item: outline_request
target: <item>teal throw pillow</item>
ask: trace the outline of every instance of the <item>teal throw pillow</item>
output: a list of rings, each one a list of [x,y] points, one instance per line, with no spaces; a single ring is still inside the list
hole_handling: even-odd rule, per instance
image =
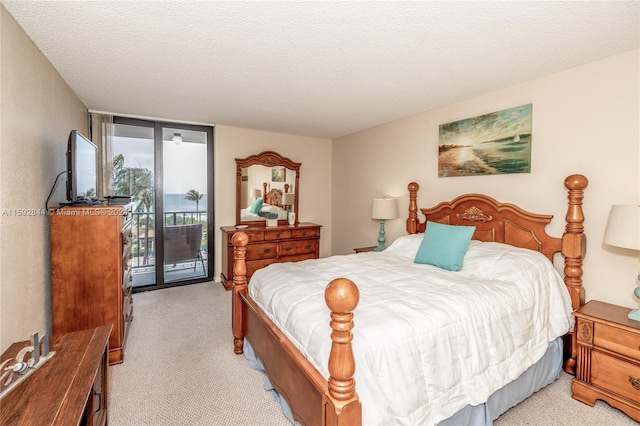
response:
[[[467,250],[472,237],[475,230],[475,226],[463,226],[445,225],[434,222],[427,222],[425,233],[417,253],[414,259],[414,263],[432,265],[450,271],[459,271],[462,267],[464,256]]]
[[[264,201],[260,198],[257,198],[252,204],[249,210],[251,214],[252,213],[256,214],[261,210],[263,202]]]

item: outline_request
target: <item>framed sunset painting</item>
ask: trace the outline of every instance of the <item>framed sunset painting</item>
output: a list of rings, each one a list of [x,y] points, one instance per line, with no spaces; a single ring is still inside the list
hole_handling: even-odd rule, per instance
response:
[[[440,125],[439,132],[438,176],[441,177],[525,173],[530,173],[531,169],[532,103],[516,107]]]

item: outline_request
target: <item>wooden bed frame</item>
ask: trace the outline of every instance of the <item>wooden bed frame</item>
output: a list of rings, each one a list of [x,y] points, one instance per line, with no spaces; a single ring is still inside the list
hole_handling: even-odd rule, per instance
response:
[[[360,425],[362,408],[355,390],[355,364],[351,346],[354,310],[358,302],[359,294],[356,285],[348,279],[340,278],[329,283],[324,297],[331,312],[332,344],[328,366],[330,377],[327,381],[294,346],[248,295],[245,260],[248,237],[244,232],[237,232],[233,238],[235,248],[232,296],[232,324],[235,354],[243,354],[243,338],[248,339],[261,362],[271,383],[290,406],[294,419],[303,425]],[[426,218],[423,223],[418,219],[417,194],[419,187],[417,183],[409,183],[409,216],[405,224],[409,235],[425,231],[426,220],[455,225],[464,224],[477,226],[473,239],[499,242],[540,251],[552,262],[554,254],[560,252],[565,259],[564,278],[574,311],[584,303],[582,283],[582,264],[586,249],[586,237],[583,231],[582,199],[589,180],[581,175],[571,175],[563,182],[568,190],[568,204],[565,232],[561,239],[546,235],[545,227],[553,217],[549,215],[532,214],[512,204],[500,203],[490,197],[480,194],[467,194],[433,207],[420,209]],[[564,337],[565,357],[564,370],[574,375],[577,349],[574,333],[569,333]]]

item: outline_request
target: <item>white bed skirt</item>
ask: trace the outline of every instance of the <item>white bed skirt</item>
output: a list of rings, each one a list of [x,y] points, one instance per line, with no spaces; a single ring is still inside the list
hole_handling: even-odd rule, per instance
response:
[[[493,421],[510,408],[518,404],[539,390],[558,379],[561,371],[563,360],[563,345],[562,338],[560,337],[550,343],[545,355],[536,363],[529,368],[517,379],[492,394],[486,403],[474,406],[468,405],[449,418],[439,423],[440,426],[454,426],[462,424],[472,426],[491,426]],[[273,391],[274,400],[280,403],[283,413],[291,423],[297,426],[299,424],[294,420],[286,400],[277,393],[265,375],[264,389],[268,391]],[[244,343],[244,354],[248,361],[251,368],[258,371],[264,372],[261,362],[255,355],[250,343],[245,338]]]

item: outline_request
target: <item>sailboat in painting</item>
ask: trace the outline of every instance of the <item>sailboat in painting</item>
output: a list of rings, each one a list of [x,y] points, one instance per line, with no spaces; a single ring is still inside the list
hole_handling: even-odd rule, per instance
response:
[[[514,138],[514,142],[520,142],[520,137],[519,132],[516,132],[516,134]]]

